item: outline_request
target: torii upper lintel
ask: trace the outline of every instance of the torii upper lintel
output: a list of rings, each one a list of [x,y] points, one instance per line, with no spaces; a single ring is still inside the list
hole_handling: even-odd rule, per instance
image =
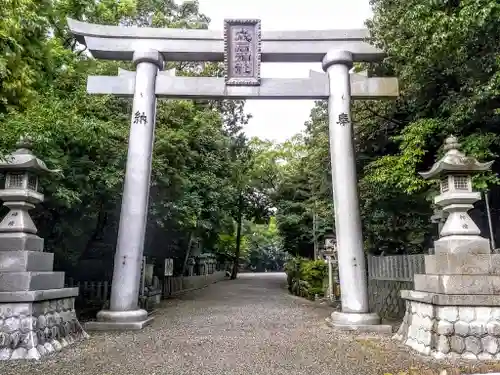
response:
[[[68,18],[67,22],[70,29],[80,43],[85,44],[95,58],[115,60],[132,60],[134,51],[139,48],[150,48],[162,53],[167,61],[208,61],[213,62],[224,61],[224,34],[223,30],[161,28],[112,26],[87,23]],[[262,62],[321,62],[326,52],[332,49],[346,50],[352,52],[354,62],[367,62],[380,61],[384,56],[384,52],[368,43],[369,35],[368,30],[364,29],[345,30],[339,29],[326,30],[270,31],[262,31]]]

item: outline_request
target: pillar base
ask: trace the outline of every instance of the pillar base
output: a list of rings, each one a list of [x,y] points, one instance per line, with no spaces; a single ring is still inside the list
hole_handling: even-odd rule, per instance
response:
[[[327,319],[327,324],[333,328],[345,331],[366,332],[370,332],[386,334],[392,334],[392,326],[388,325],[382,325],[380,317],[375,313],[348,313],[335,311],[331,315],[331,317]]]
[[[97,321],[87,322],[85,325],[86,330],[92,331],[123,330],[140,330],[153,321],[154,317],[148,317],[148,314],[146,310],[138,309],[139,310],[123,311],[100,310],[97,315]]]

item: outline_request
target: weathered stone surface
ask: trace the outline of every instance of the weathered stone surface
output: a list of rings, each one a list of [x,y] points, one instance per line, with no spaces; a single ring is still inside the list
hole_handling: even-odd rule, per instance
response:
[[[477,355],[473,353],[469,352],[466,352],[461,355],[462,360],[463,359],[468,360],[477,360]]]
[[[476,321],[484,322],[488,322],[490,319],[492,312],[492,308],[488,307],[476,307],[475,309]]]
[[[53,340],[49,343],[51,343],[55,350],[55,351],[59,351],[62,350],[62,346],[57,340]]]
[[[16,331],[20,329],[21,328],[20,323],[21,323],[19,318],[13,316],[6,319],[5,318],[4,324],[3,331],[7,333],[11,333]]]
[[[454,324],[454,328],[455,334],[460,336],[465,337],[469,335],[469,331],[470,331],[469,327],[469,323],[468,323],[461,321],[459,321]]]
[[[44,345],[44,347],[47,353],[49,354],[54,352],[55,350],[53,346],[52,347],[51,343],[47,342]]]
[[[500,307],[474,306],[433,306],[435,316],[425,317],[415,314],[411,314],[412,311],[423,312],[425,302],[409,299],[405,302],[410,305],[397,337],[409,346],[423,354],[430,350],[431,355],[436,358],[450,358],[458,356],[463,359],[478,359],[483,360],[500,359]],[[428,326],[432,326],[432,331],[427,330]],[[432,305],[432,301],[427,304]]]
[[[471,307],[470,307],[463,306],[459,307],[459,318],[460,320],[468,323],[468,322],[472,322],[475,318],[475,308]]]
[[[481,341],[477,337],[469,336],[465,338],[465,350],[472,353],[476,355],[480,353],[482,350],[481,345]]]
[[[61,338],[60,341],[60,343],[62,347],[63,348],[69,345],[66,339],[65,338]]]
[[[61,350],[70,343],[89,337],[83,330],[76,317],[73,298],[66,298],[61,300],[34,302],[26,315],[9,316],[4,319],[0,331],[0,347],[1,359],[38,359],[55,351]],[[7,313],[16,311],[13,303],[8,309],[2,309]],[[1,308],[7,304],[0,304]],[[25,303],[19,303],[23,305],[30,305]]]
[[[25,359],[38,360],[41,358],[41,353],[36,349],[38,348],[33,348],[29,350],[28,351],[26,355]]]
[[[465,348],[465,346],[464,339],[460,337],[456,336],[452,336],[450,339],[450,344],[451,350],[459,354],[461,354],[464,352]]]
[[[422,327],[425,331],[432,331],[433,325],[433,319],[432,319],[428,316],[424,316],[422,319],[421,323]]]
[[[492,261],[491,263],[492,254],[446,254],[430,255],[425,255],[425,269],[427,274],[443,274],[447,275],[452,274],[487,274],[492,273]]]
[[[458,307],[452,306],[444,306],[446,307],[442,307],[438,308],[438,310],[437,315],[439,319],[442,319],[453,323],[457,321],[458,319]]]
[[[48,354],[48,353],[44,345],[38,345],[37,347],[37,351],[39,352],[42,357]]]
[[[28,352],[25,348],[21,347],[14,349],[13,351],[10,359],[14,360],[15,359],[22,359],[26,358]]]
[[[448,321],[444,320],[440,320],[437,325],[437,333],[440,335],[445,335],[449,336],[453,334],[454,332],[454,325]]]
[[[486,335],[487,333],[486,322],[484,321],[474,321],[470,323],[469,324],[470,334],[477,337],[481,337]]]
[[[450,350],[449,338],[444,335],[439,335],[436,346],[437,351],[438,351],[444,354],[448,354]]]
[[[499,351],[498,339],[496,337],[490,336],[486,336],[481,339],[483,350],[491,354],[497,354]]]
[[[483,352],[479,354],[478,354],[477,358],[482,361],[486,361],[494,359],[494,356],[488,353]]]
[[[0,360],[6,360],[10,359],[12,352],[13,351],[9,348],[5,347],[6,348],[0,349]]]
[[[420,309],[419,314],[423,317],[425,318],[426,317],[432,318],[434,314],[434,309],[432,305],[428,304],[422,304],[424,303],[420,304],[419,303]]]
[[[443,237],[436,241],[434,241],[435,254],[490,254],[491,250],[490,247],[489,240],[485,238],[477,236],[446,236],[448,237]],[[464,240],[464,237],[471,237],[467,239],[469,240]]]
[[[487,325],[487,331],[489,335],[496,336],[500,336],[500,322],[495,320],[496,321],[490,321]]]

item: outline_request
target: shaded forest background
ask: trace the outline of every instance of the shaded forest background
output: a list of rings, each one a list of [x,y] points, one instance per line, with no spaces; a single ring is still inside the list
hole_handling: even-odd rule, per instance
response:
[[[197,0],[178,4],[172,0],[6,0],[0,10],[0,153],[10,152],[21,134],[28,134],[35,139],[34,151],[49,167],[62,169],[63,175],[46,176],[41,182],[47,200],[33,213],[47,250],[56,253],[55,268],[86,280],[110,278],[116,241],[131,108],[131,100],[106,96],[91,96],[86,93],[86,77],[93,74],[116,75],[118,68],[133,69],[131,64],[94,60],[68,32],[66,17],[97,23],[161,27],[207,28],[210,20],[199,12]],[[371,0],[375,16],[367,23],[376,44],[388,53],[381,64],[355,66],[373,76],[398,76],[402,93],[397,101],[363,101],[353,103],[359,183],[366,252],[377,254],[417,253],[427,251],[436,230],[429,220],[437,184],[420,179],[416,172],[429,169],[436,157],[441,156],[443,140],[452,133],[459,137],[465,151],[481,160],[496,160],[500,150],[500,45],[494,41],[500,40],[500,4],[495,0]],[[251,116],[244,111],[244,101],[197,101],[173,100],[158,102],[150,205],[145,253],[160,260],[173,256],[178,273],[186,252],[196,248],[241,260],[243,268],[262,270],[282,267],[289,254],[312,257],[315,239],[320,245],[325,234],[334,232],[326,103],[317,101],[304,132],[281,144],[246,137],[242,129]],[[489,192],[496,237],[500,200],[497,175],[499,166],[495,163],[493,172],[474,178],[475,188]],[[222,76],[222,69],[219,64],[169,63],[181,75]],[[478,202],[473,214],[487,237],[488,232],[484,202]],[[313,234],[313,216],[317,221],[317,232]]]

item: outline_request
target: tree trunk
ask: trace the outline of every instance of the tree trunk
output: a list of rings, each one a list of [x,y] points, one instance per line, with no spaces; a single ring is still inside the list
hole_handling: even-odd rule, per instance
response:
[[[236,241],[236,245],[235,254],[232,273],[231,276],[231,280],[237,279],[237,275],[239,266],[239,261],[241,250],[241,233],[242,229],[243,209],[243,198],[242,194],[240,194],[238,202],[237,226]]]
[[[192,243],[194,235],[194,231],[195,230],[191,231],[189,237],[188,244],[184,261],[183,265],[182,272],[181,276],[184,277],[186,271],[188,259],[189,259]]]
[[[96,224],[91,236],[88,240],[86,245],[79,257],[79,259],[86,259],[92,251],[95,244],[101,241],[104,235],[104,231],[107,224],[108,218],[108,214],[104,207],[103,202],[100,202],[99,207],[98,218],[97,216]]]

